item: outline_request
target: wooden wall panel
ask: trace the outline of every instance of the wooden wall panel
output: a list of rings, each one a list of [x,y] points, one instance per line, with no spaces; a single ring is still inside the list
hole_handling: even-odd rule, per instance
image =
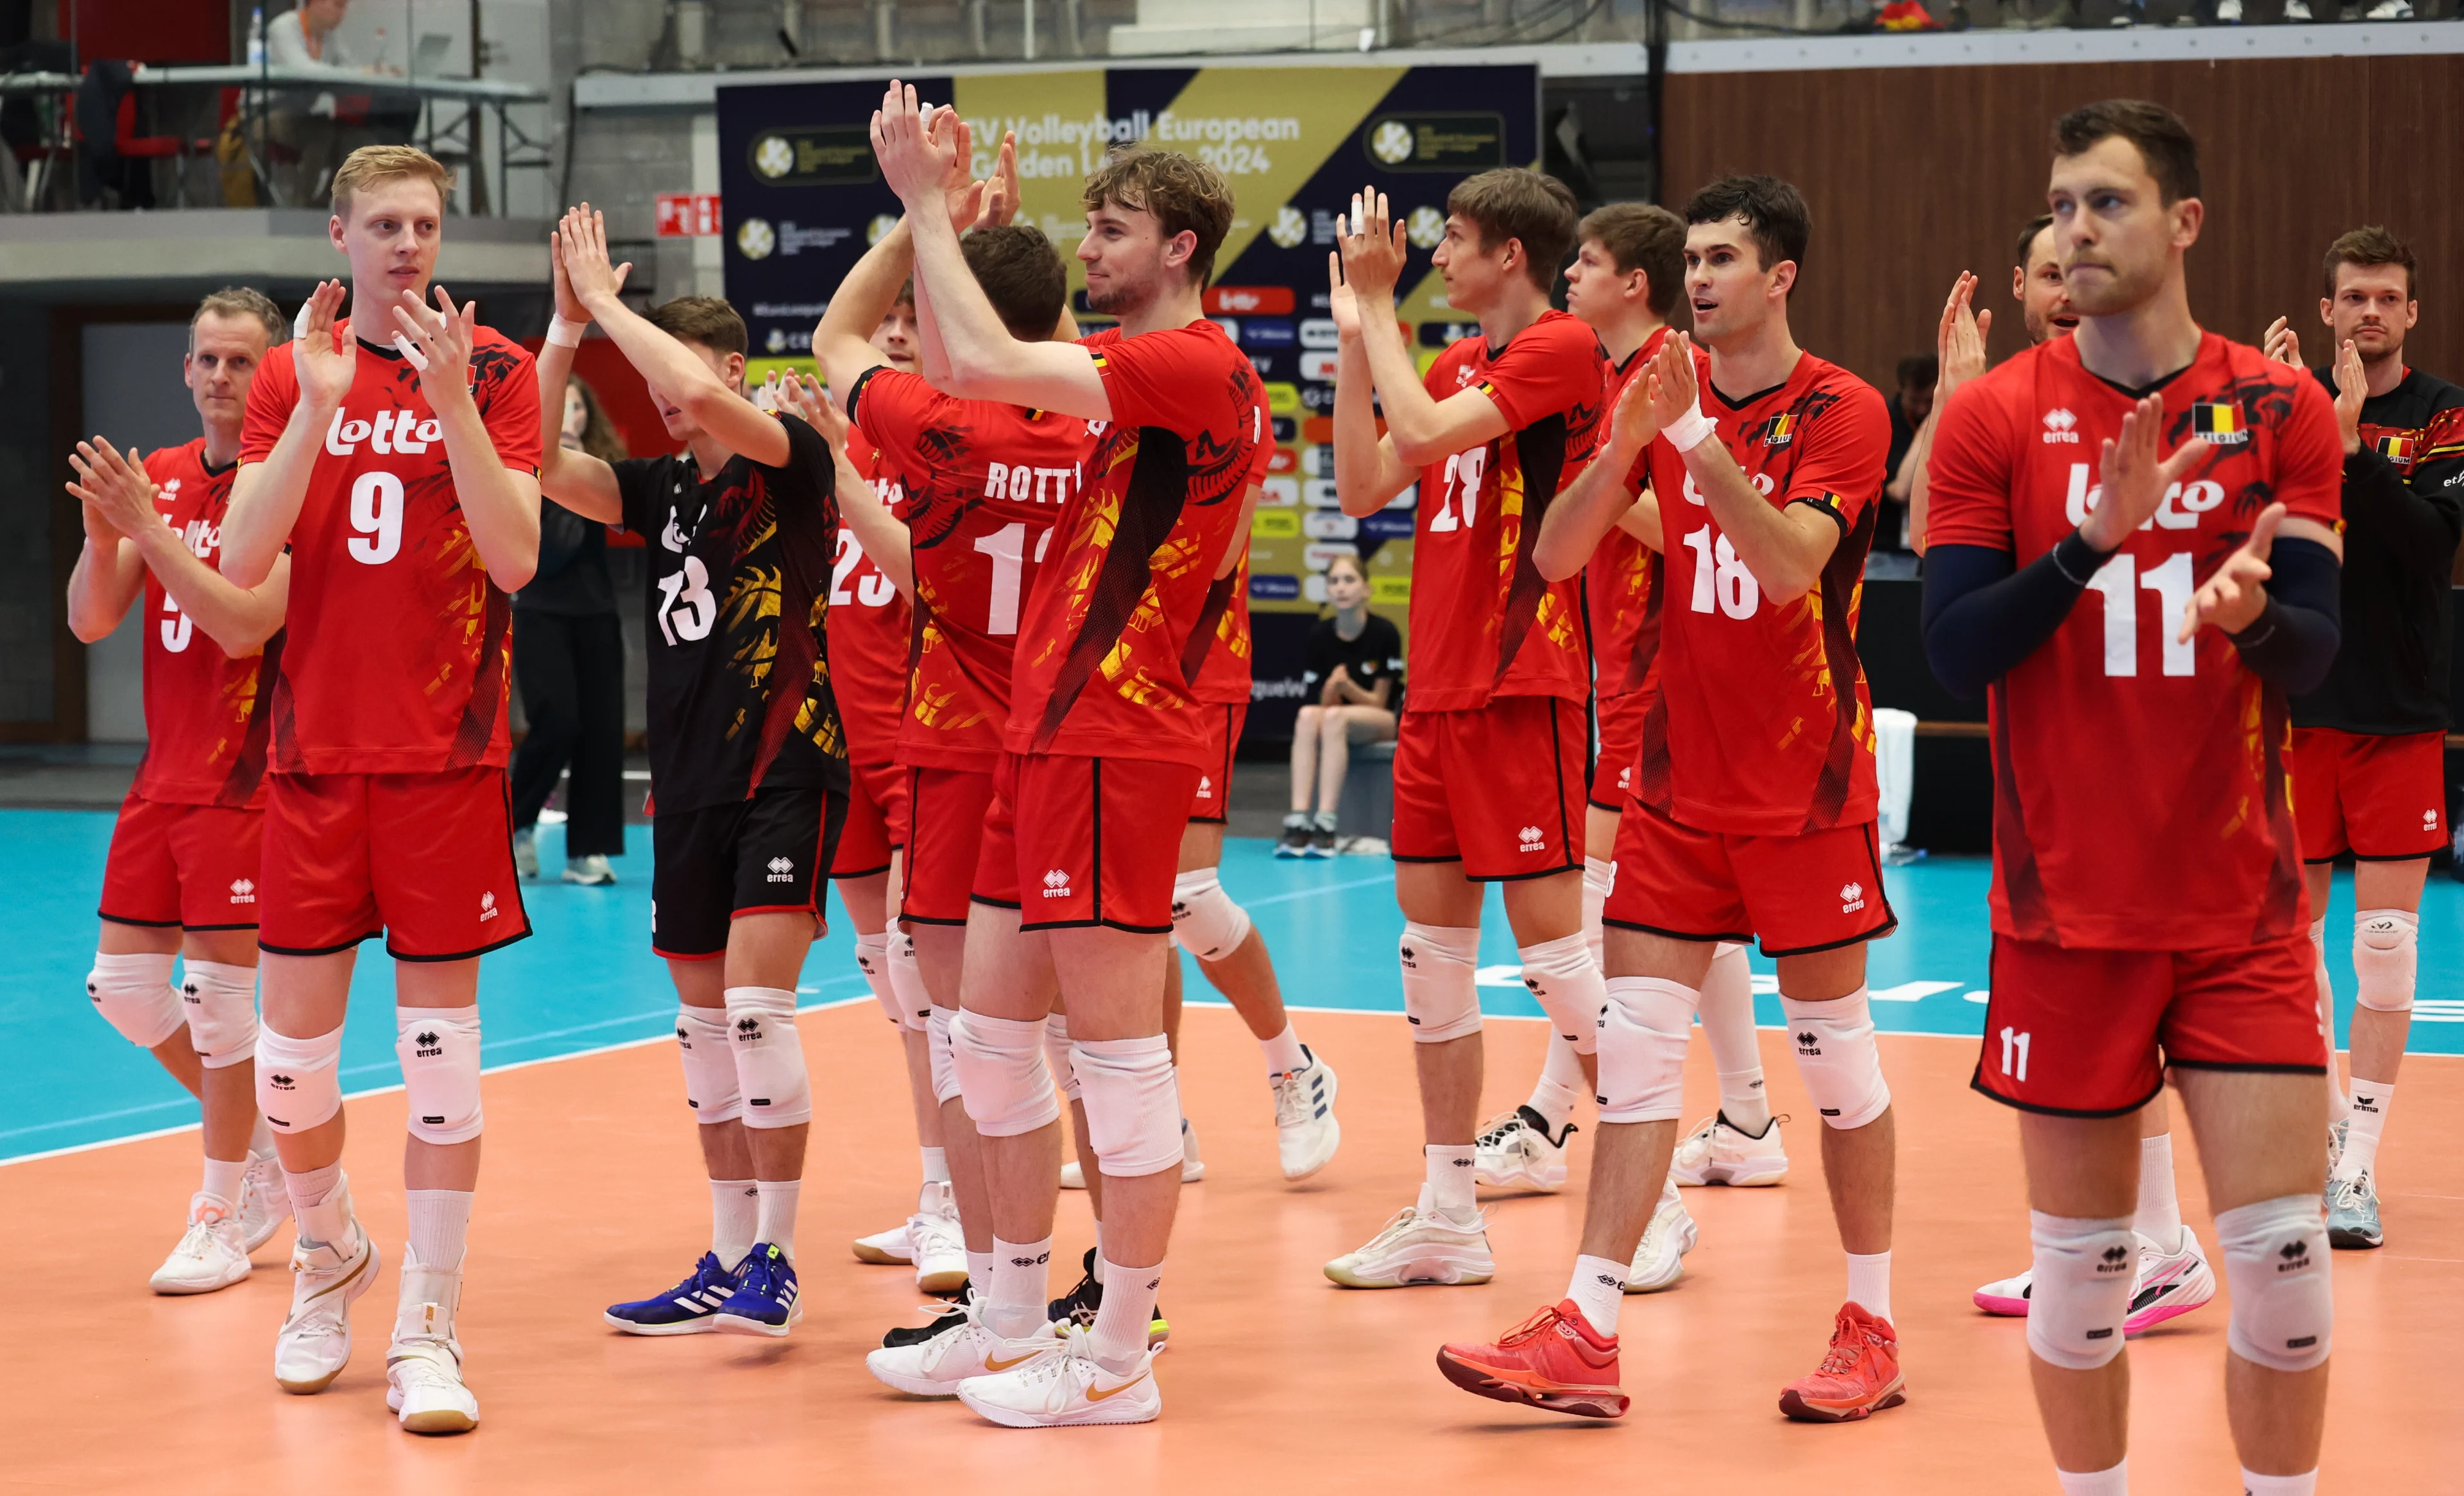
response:
[[[2365,222],[2384,222],[2412,243],[2423,263],[2422,319],[2408,348],[2412,363],[2464,383],[2464,291],[2453,272],[2464,259],[2464,212],[2456,205],[2464,165],[2464,56],[1946,68],[1671,76],[1664,113],[1666,200],[1672,206],[1723,171],[1765,171],[1793,180],[1810,200],[1815,231],[1791,317],[1800,343],[1886,386],[1900,355],[1930,351],[1943,299],[1960,270],[1975,270],[1998,322],[1991,338],[1997,360],[2024,341],[2010,286],[2010,248],[2019,224],[2042,209],[2051,121],[2079,103],[2110,97],[2152,98],[2181,112],[2200,139],[2208,225],[2190,258],[2192,308],[2208,327],[2251,341],[2276,315],[2295,316],[2314,363],[2325,352],[2316,315],[2319,260],[2335,234]]]

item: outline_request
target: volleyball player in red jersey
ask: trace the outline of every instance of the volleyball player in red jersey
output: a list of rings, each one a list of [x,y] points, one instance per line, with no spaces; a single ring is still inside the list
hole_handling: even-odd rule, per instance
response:
[[[1354,1288],[1487,1282],[1495,1267],[1474,1194],[1483,1060],[1476,972],[1484,882],[1500,882],[1529,986],[1560,1034],[1584,1055],[1592,1050],[1602,987],[1582,933],[1581,865],[1591,668],[1578,582],[1545,583],[1529,561],[1542,516],[1590,459],[1602,391],[1599,343],[1588,325],[1549,306],[1549,292],[1576,237],[1573,196],[1556,180],[1520,167],[1470,176],[1450,193],[1443,239],[1432,256],[1451,306],[1482,324],[1419,374],[1392,299],[1407,255],[1402,228],[1375,191],[1354,195],[1330,299],[1339,335],[1334,451],[1339,499],[1346,515],[1368,517],[1418,481],[1407,700],[1395,757],[1397,897],[1407,921],[1397,951],[1421,1096],[1425,1180],[1417,1202],[1395,1214],[1365,1245],[1326,1265],[1329,1279]],[[1381,437],[1371,406],[1373,382],[1388,426]]]
[[[335,176],[330,238],[350,259],[352,319],[339,319],[344,287],[328,281],[311,298],[303,336],[271,355],[252,388],[221,565],[232,583],[254,587],[290,553],[289,632],[274,679],[272,776],[259,888],[265,1013],[256,1065],[259,1100],[277,1135],[299,1226],[292,1309],[276,1341],[276,1379],[288,1392],[319,1393],[341,1373],[350,1351],[348,1305],[371,1285],[378,1254],[354,1217],[340,1162],[343,1134],[337,1062],[356,944],[382,932],[396,961],[398,1045],[410,1114],[405,1166],[410,1235],[387,1369],[387,1404],[411,1432],[451,1433],[475,1427],[478,1405],[461,1378],[456,1307],[482,1128],[476,957],[529,933],[513,859],[506,785],[510,595],[536,568],[540,429],[531,357],[437,288],[433,311],[424,301],[439,243],[450,174],[429,155],[406,145],[355,150]]]
[[[2076,332],[2019,354],[1955,395],[1932,452],[1925,631],[1933,670],[1955,692],[1989,691],[1996,791],[1992,981],[1975,1089],[2019,1110],[2035,1250],[2027,1328],[2037,1403],[2067,1496],[2120,1496],[2124,1491],[2129,1364],[2121,1353],[2134,1277],[2139,1111],[2171,1071],[2199,1147],[2232,1299],[2225,1380],[2229,1417],[2251,1496],[2304,1496],[2316,1488],[2333,1318],[2322,1199],[2326,1051],[2316,1010],[2300,851],[2287,794],[2291,693],[2323,680],[2338,651],[2342,446],[2330,400],[2314,377],[2199,328],[2189,311],[2184,258],[2204,227],[2195,140],[2163,106],[2117,99],[2082,108],[2056,122],[2048,200]]]
[[[101,935],[86,991],[99,1016],[155,1058],[201,1102],[206,1177],[189,1202],[187,1230],[150,1282],[157,1293],[212,1292],[249,1275],[250,1256],[291,1212],[270,1131],[254,1107],[257,888],[270,720],[261,667],[278,643],[288,582],[287,561],[254,589],[239,590],[215,569],[250,386],[270,347],[289,331],[280,311],[257,291],[231,288],[207,297],[192,315],[183,374],[205,429],[201,437],[142,456],[96,437],[71,457],[87,537],[68,586],[68,619],[73,632],[89,644],[109,635],[141,599],[146,751],[114,828],[100,902]],[[187,958],[183,981],[170,980],[175,955]]]
[[[1191,684],[1212,641],[1203,620],[1230,589],[1257,444],[1267,439],[1255,367],[1200,311],[1200,293],[1233,216],[1232,193],[1213,168],[1173,152],[1132,150],[1110,159],[1085,184],[1089,229],[1078,249],[1093,309],[1119,318],[1123,337],[1100,348],[1015,339],[974,280],[939,198],[956,144],[946,113],[929,121],[911,89],[893,81],[872,126],[883,172],[910,208],[927,362],[950,393],[1079,416],[1097,425],[1098,446],[1061,511],[1046,571],[1023,606],[1004,747],[970,910],[969,951],[982,938],[1026,957],[994,970],[969,956],[951,1046],[965,1106],[982,1138],[997,1236],[1028,1244],[1050,1234],[1057,1190],[1060,1115],[1040,1041],[1055,988],[1070,1012],[1071,1062],[1107,1186],[1102,1308],[1092,1328],[1003,1347],[1006,1370],[959,1383],[958,1396],[985,1418],[1013,1426],[1150,1420],[1161,1412],[1147,1336],[1180,1180],[1179,1106],[1159,1003],[1177,843],[1207,747]],[[1019,901],[1015,935],[1010,912],[985,899]]]

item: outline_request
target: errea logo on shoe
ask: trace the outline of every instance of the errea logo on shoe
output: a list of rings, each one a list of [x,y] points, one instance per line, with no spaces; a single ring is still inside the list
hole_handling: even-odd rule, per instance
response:
[[[1047,871],[1043,878],[1043,896],[1048,898],[1064,898],[1071,896],[1068,872],[1056,869]]]
[[[1843,913],[1854,913],[1865,907],[1864,891],[1859,883],[1852,881],[1842,886],[1840,892]]]
[[[1541,828],[1536,825],[1527,825],[1518,832],[1521,852],[1527,853],[1545,851],[1545,836]]]
[[[772,883],[789,883],[793,881],[794,861],[783,856],[772,858],[767,864],[768,873],[766,881]]]

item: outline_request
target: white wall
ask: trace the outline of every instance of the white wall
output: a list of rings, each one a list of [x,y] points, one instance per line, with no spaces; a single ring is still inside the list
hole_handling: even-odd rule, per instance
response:
[[[123,450],[132,445],[145,451],[185,443],[200,433],[199,420],[180,374],[186,344],[186,322],[161,323],[89,323],[83,330],[80,434],[104,436]],[[101,742],[142,742],[145,738],[142,692],[142,631],[144,622],[142,601],[111,636],[86,649],[89,737]]]

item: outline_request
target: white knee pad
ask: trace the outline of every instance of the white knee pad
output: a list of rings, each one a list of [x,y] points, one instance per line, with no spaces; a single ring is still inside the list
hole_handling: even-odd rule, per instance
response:
[[[1820,1001],[1798,1001],[1781,995],[1802,1080],[1827,1126],[1843,1130],[1859,1128],[1875,1120],[1890,1104],[1889,1092],[1880,1066],[1874,1027],[1869,1013],[1867,988],[1862,987],[1843,998]]]
[[[256,1049],[255,1087],[259,1107],[272,1130],[282,1133],[300,1133],[323,1124],[339,1111],[341,1100],[337,1068],[343,1032],[340,1025],[324,1035],[294,1039],[267,1027],[260,1029]]]
[[[856,961],[871,993],[889,1020],[895,1025],[903,1022],[902,1006],[892,988],[890,968],[890,950],[891,933],[886,930],[870,934],[858,933],[854,944]]]
[[[480,1022],[476,1006],[448,1008],[397,1008],[397,1051],[405,1080],[409,1133],[431,1144],[460,1144],[480,1136],[484,1123],[480,1093]]]
[[[193,960],[186,961],[181,991],[191,1044],[205,1068],[222,1068],[253,1059],[257,1035],[256,967]]]
[[[174,959],[171,954],[142,953],[122,955],[97,954],[85,987],[99,1015],[132,1044],[150,1050],[178,1032],[186,1021],[181,1001],[169,984]]]
[[[2406,1012],[2412,1007],[2416,979],[2418,916],[2412,913],[2390,908],[2357,912],[2352,957],[2357,977],[2357,1003],[2363,1007],[2388,1012]]]
[[[2331,1351],[2333,1315],[2329,1245],[2319,1195],[2281,1197],[2219,1213],[2215,1218],[2232,1304],[2227,1338],[2229,1349],[2245,1359],[2282,1372],[2304,1372],[2324,1363]]]
[[[917,960],[913,937],[904,933],[892,931],[890,941],[889,971],[891,990],[899,1004],[900,1022],[907,1030],[919,1033],[926,1030],[933,1004]]]
[[[741,1091],[724,1011],[680,1004],[676,1026],[679,1053],[685,1076],[688,1104],[699,1123],[710,1124],[741,1119]]]
[[[2138,1264],[2137,1237],[2128,1219],[2065,1218],[2031,1211],[2031,1240],[2034,1252],[2025,1338],[2031,1350],[2048,1364],[2073,1371],[2090,1371],[2107,1364],[2123,1350],[2124,1323],[2129,1311]]]
[[[761,987],[737,987],[724,990],[725,1010],[743,1104],[742,1120],[746,1128],[776,1129],[809,1122],[811,1114],[809,1080],[795,1016],[795,994],[792,990]]]
[[[1398,947],[1405,1012],[1417,1043],[1441,1043],[1479,1032],[1482,1023],[1475,981],[1480,933],[1477,927],[1438,927],[1408,920]]]
[[[1083,1090],[1090,1141],[1101,1172],[1110,1178],[1138,1177],[1180,1166],[1182,1142],[1176,1073],[1166,1038],[1159,1034],[1136,1039],[1072,1042],[1072,1062]]]
[[[1063,1096],[1067,1102],[1082,1101],[1082,1090],[1071,1058],[1067,1018],[1066,1012],[1053,1012],[1045,1020],[1044,1044],[1047,1066],[1060,1086]]]
[[[1605,1124],[1677,1120],[1683,1110],[1683,1067],[1698,993],[1674,981],[1648,978],[1617,978],[1607,981],[1607,999],[1598,1025],[1598,1118]]]
[[[1244,940],[1253,925],[1249,914],[1222,890],[1218,869],[1208,868],[1180,872],[1176,876],[1172,910],[1173,933],[1180,946],[1201,960],[1219,961],[1229,957]]]
[[[966,1111],[979,1135],[1001,1137],[1023,1135],[1059,1120],[1059,1104],[1044,1054],[1044,1020],[1006,1020],[961,1009],[951,1025],[952,1055]]]
[[[936,1102],[944,1104],[960,1099],[961,1094],[956,1069],[952,1040],[952,1023],[956,1016],[955,1010],[935,1006],[927,1016],[928,1055]]]
[[[1596,1052],[1600,1013],[1607,1001],[1603,980],[1584,935],[1580,933],[1519,949],[1525,983],[1557,1030],[1581,1053]]]

